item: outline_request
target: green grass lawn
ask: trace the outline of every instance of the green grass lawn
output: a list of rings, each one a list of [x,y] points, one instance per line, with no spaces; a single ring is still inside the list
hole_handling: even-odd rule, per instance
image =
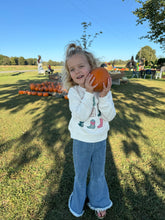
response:
[[[70,114],[67,100],[61,98],[49,97],[42,97],[23,95],[18,95],[18,90],[23,89],[28,89],[31,82],[40,82],[48,80],[47,76],[38,75],[37,70],[35,72],[17,73],[0,73],[0,168],[0,219],[5,220],[21,219],[48,220],[66,220],[77,219],[72,216],[68,210],[68,198],[73,188],[74,171],[72,159],[72,141],[70,138],[67,126],[70,118]],[[137,79],[130,79],[128,83],[117,86],[112,86],[112,90],[117,113],[116,118],[110,123],[111,127],[107,141],[106,176],[110,192],[110,196],[114,204],[112,208],[107,211],[107,219],[118,220],[118,219],[139,220],[163,220],[165,215],[165,148],[165,80]],[[86,220],[92,220],[96,219],[94,212],[85,206],[85,214],[79,219]]]

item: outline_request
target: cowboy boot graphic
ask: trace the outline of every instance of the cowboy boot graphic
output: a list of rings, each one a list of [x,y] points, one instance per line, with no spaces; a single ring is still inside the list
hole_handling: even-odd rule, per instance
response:
[[[87,128],[92,129],[96,128],[95,127],[95,120],[93,118],[90,122],[90,126],[87,126]]]
[[[84,123],[85,122],[79,121],[78,125],[81,127],[84,127]]]
[[[103,127],[103,120],[104,119],[100,118],[100,124],[96,127],[99,128]]]

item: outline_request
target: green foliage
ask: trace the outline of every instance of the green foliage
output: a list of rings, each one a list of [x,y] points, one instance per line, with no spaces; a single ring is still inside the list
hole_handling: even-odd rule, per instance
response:
[[[83,33],[80,39],[80,40],[81,41],[77,40],[84,49],[88,49],[87,48],[91,47],[92,44],[95,38],[98,38],[96,37],[103,33],[102,31],[98,32],[93,35],[94,34],[90,35],[92,34],[87,34],[87,30],[92,24],[91,22],[87,23],[88,22],[82,22],[81,24],[83,27]]]
[[[18,57],[12,57],[10,58],[11,64],[12,65],[18,65]]]
[[[10,59],[8,56],[0,55],[0,65],[10,65],[11,64]]]
[[[54,62],[55,61],[49,60],[48,63],[49,65],[53,66]]]
[[[135,59],[138,60],[145,59],[145,61],[149,62],[153,61],[155,62],[157,58],[156,57],[156,51],[151,48],[152,47],[146,46],[144,48],[143,46],[137,54]]]
[[[25,61],[24,57],[19,57],[18,60],[18,64],[21,65],[25,65]]]
[[[63,66],[63,62],[61,60],[61,62],[49,60],[48,62],[44,62],[45,64],[45,65],[58,66]]]
[[[21,56],[22,57],[10,57],[2,55],[0,55],[0,65],[37,65],[37,58],[29,58],[25,59],[25,58]],[[43,62],[44,65],[51,64],[49,65],[56,66],[63,66],[63,62],[61,60],[60,62],[56,61],[49,60],[48,62]]]
[[[141,3],[141,7],[138,8],[132,13],[137,16],[137,25],[139,24],[143,24],[144,22],[148,22],[150,30],[147,33],[147,35],[141,37],[141,39],[143,38],[147,38],[152,41],[159,44],[162,49],[165,50],[165,1],[163,0],[136,0],[140,5]]]
[[[159,60],[158,58],[157,64],[159,67],[164,66],[165,66],[165,58],[160,58]]]
[[[35,58],[29,58],[27,59],[26,60],[28,65],[36,65],[37,63],[37,59]]]
[[[118,65],[126,65],[127,64],[129,60],[128,60],[114,59],[116,60],[111,60],[107,63],[111,63],[113,66]]]
[[[159,59],[157,64],[160,65],[161,65],[165,66],[165,58],[161,58]]]

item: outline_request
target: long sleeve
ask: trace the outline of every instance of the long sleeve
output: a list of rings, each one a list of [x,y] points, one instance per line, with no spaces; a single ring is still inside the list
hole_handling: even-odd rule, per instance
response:
[[[70,89],[68,94],[69,102],[69,107],[73,117],[75,117],[81,121],[86,121],[89,117],[92,111],[93,105],[93,94],[91,93],[85,92],[83,97],[80,96],[80,95],[74,87]]]
[[[104,97],[99,97],[99,109],[102,115],[103,119],[109,121],[113,120],[116,114],[116,113],[112,97],[112,94],[110,90],[109,93]]]

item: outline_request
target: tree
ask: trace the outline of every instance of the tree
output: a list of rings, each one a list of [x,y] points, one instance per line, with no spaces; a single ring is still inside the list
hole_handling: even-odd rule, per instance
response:
[[[0,64],[5,65],[10,65],[10,58],[7,56],[3,56],[2,63]]]
[[[148,38],[149,40],[159,44],[162,49],[165,50],[165,1],[163,0],[135,0],[142,5],[138,8],[134,11],[133,10],[133,14],[137,16],[137,25],[142,24],[145,22],[148,22],[150,30],[147,33],[147,35],[141,37],[140,39],[144,38]],[[125,0],[121,0],[123,1]]]
[[[165,58],[160,58],[159,60],[158,58],[157,64],[159,67],[164,66],[165,66]]]
[[[155,54],[156,54],[156,51],[151,48],[152,47],[146,46],[144,48],[143,46],[137,54],[135,59],[137,60],[141,60],[142,59],[146,61],[148,61],[149,64],[151,61],[155,62],[157,58]]]
[[[79,40],[77,41],[81,44],[80,45],[82,44],[84,49],[88,49],[86,48],[91,47],[91,45],[93,42],[95,38],[98,38],[96,37],[104,32],[100,31],[100,32],[93,34],[95,35],[87,34],[87,29],[92,25],[91,22],[87,23],[88,22],[82,22],[81,24],[83,27],[83,33],[80,39],[82,40],[80,42]]]
[[[35,58],[31,58],[25,59],[25,58],[21,56],[22,57],[11,57],[5,56],[0,54],[0,65],[37,65],[37,59]],[[53,66],[63,66],[64,64],[64,62],[63,61],[57,62],[59,61],[54,61],[50,60],[47,62],[43,62],[43,65],[47,65],[48,63]]]
[[[3,58],[4,56],[0,54],[0,65],[2,65]]]
[[[27,65],[36,65],[37,63],[37,59],[35,58],[28,58],[27,60],[26,58]]]
[[[8,56],[0,55],[0,65],[10,65],[10,58]]]
[[[25,65],[25,61],[24,57],[19,57],[18,60],[18,64],[21,65]]]
[[[54,61],[50,60],[48,62],[49,65],[54,66],[55,65]]]
[[[18,57],[11,57],[10,59],[11,65],[18,65]]]

